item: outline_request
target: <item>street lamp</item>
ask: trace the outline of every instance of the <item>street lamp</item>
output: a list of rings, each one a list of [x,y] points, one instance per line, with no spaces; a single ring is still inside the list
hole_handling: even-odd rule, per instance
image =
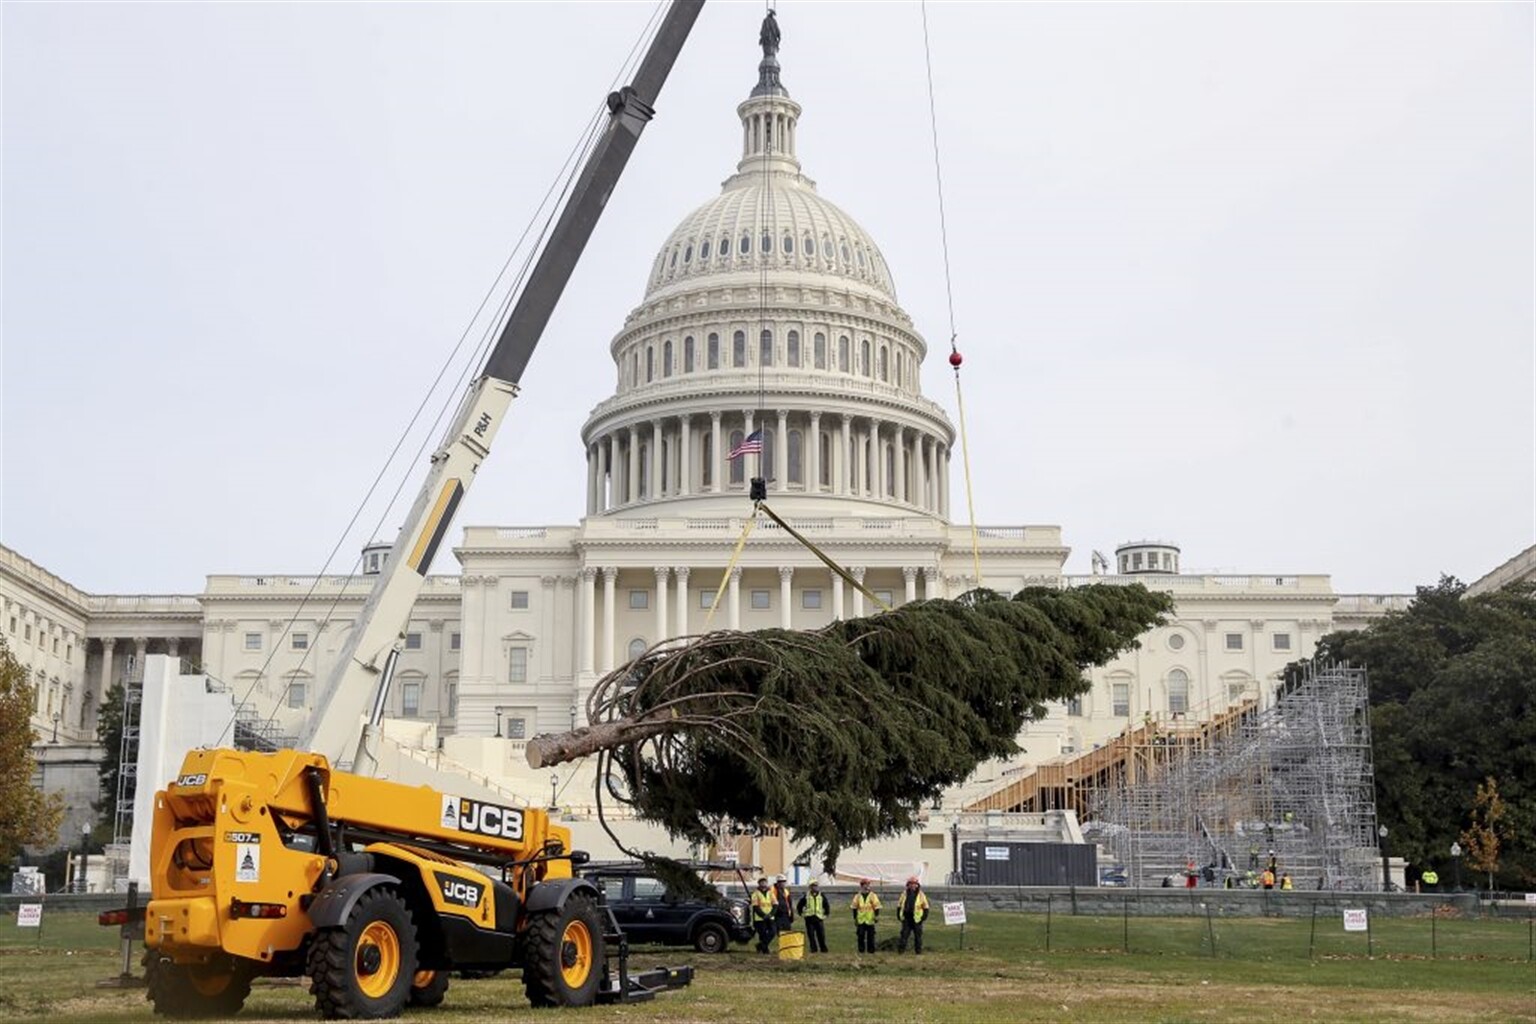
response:
[[[52,737],[50,743],[58,743],[58,731],[59,723],[62,717],[60,711],[54,711],[51,717],[53,728]]]
[[[557,790],[559,778],[557,773],[552,772],[550,777],[551,791],[551,797],[548,809],[552,811],[558,809],[557,796]]]
[[[1450,854],[1453,860],[1455,879],[1455,887],[1458,892],[1462,889],[1460,864],[1463,851],[1459,842],[1453,842],[1450,848]]]
[[[78,892],[85,894],[88,890],[87,879],[88,845],[91,832],[91,827],[89,823],[82,823],[81,827],[82,837],[79,866],[76,887]]]
[[[1377,829],[1382,860],[1383,880],[1383,892],[1391,893],[1391,879],[1386,840],[1389,833],[1388,828],[1384,825],[1380,825]]]

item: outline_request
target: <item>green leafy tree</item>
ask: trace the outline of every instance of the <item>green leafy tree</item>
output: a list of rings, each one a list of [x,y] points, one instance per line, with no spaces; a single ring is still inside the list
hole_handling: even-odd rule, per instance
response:
[[[589,704],[589,726],[562,735],[538,737],[528,747],[529,762],[538,767],[597,753],[605,760],[598,774],[642,817],[702,846],[713,842],[721,821],[782,827],[830,866],[843,848],[914,828],[924,807],[987,760],[1016,753],[1020,728],[1046,714],[1047,704],[1082,694],[1090,686],[1083,671],[1137,645],[1137,636],[1163,620],[1172,600],[1141,586],[1098,585],[1065,589],[1032,587],[1012,596],[977,590],[958,600],[918,600],[877,616],[839,621],[816,631],[716,632],[682,646],[660,645],[598,682]]]
[[[98,799],[92,803],[98,822],[92,837],[103,843],[111,841],[115,822],[117,789],[119,776],[124,706],[124,689],[119,685],[114,685],[106,694],[98,710],[96,733],[98,742],[104,750],[104,757],[98,768]]]
[[[37,693],[28,680],[28,672],[14,657],[5,642],[0,640],[0,862],[9,863],[24,846],[49,844],[55,839],[63,811],[63,803],[60,794],[45,794],[32,783],[37,767],[32,747],[38,738],[29,724]]]
[[[1449,868],[1451,844],[1459,840],[1484,781],[1497,776],[1505,812],[1498,868],[1490,869],[1512,887],[1536,884],[1536,850],[1529,839],[1536,828],[1536,586],[1521,584],[1469,598],[1459,580],[1444,577],[1433,587],[1420,587],[1407,611],[1390,614],[1361,631],[1330,633],[1319,642],[1317,657],[1365,666],[1369,670],[1378,815],[1391,829],[1394,852],[1420,865]]]

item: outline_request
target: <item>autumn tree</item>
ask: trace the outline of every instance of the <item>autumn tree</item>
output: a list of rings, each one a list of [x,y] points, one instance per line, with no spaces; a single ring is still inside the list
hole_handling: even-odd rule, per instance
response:
[[[1489,891],[1493,890],[1493,877],[1499,866],[1501,840],[1505,835],[1506,806],[1499,794],[1496,779],[1490,776],[1477,789],[1470,817],[1472,822],[1460,835],[1459,840],[1464,850],[1466,863],[1473,870],[1487,873]]]
[[[14,657],[4,641],[0,639],[0,862],[10,862],[23,846],[49,844],[55,839],[63,811],[62,798],[57,794],[45,794],[32,783],[37,767],[31,746],[38,740],[29,723],[37,693],[28,679],[28,672]]]

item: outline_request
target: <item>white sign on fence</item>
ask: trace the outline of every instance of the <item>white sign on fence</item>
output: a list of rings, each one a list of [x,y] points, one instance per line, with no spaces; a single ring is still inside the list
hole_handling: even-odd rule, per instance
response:
[[[944,902],[942,906],[945,926],[966,924],[966,908],[964,902]]]
[[[739,851],[734,849],[729,849],[722,852],[722,862],[729,864],[738,864],[740,857]]]
[[[1368,931],[1368,914],[1366,909],[1343,909],[1343,916],[1344,932],[1359,932]]]
[[[1010,851],[1009,847],[1003,846],[986,846],[984,849],[984,856],[986,860],[999,860],[1006,861],[1010,859]]]
[[[1528,892],[1524,894],[1524,902],[1536,904],[1536,892]]]
[[[43,905],[39,903],[18,905],[17,920],[17,927],[41,927]]]

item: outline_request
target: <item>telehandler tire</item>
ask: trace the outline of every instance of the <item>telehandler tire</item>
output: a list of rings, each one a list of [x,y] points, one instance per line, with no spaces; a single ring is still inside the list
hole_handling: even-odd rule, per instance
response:
[[[405,1006],[417,968],[416,931],[409,908],[392,888],[380,887],[367,891],[352,908],[344,925],[316,931],[309,951],[308,968],[317,1010],[323,1019],[375,1019],[399,1016]]]
[[[449,984],[449,972],[442,970],[420,970],[414,975],[408,997],[408,1004],[417,1007],[434,1007],[443,1003]]]
[[[146,995],[156,1014],[177,1019],[205,1019],[228,1018],[239,1012],[251,989],[251,973],[230,957],[204,965],[178,964],[152,950],[146,950],[144,957]]]
[[[583,1007],[595,1004],[605,959],[603,918],[591,897],[584,894],[573,894],[560,909],[533,914],[526,932],[523,980],[528,999],[534,1007]]]

